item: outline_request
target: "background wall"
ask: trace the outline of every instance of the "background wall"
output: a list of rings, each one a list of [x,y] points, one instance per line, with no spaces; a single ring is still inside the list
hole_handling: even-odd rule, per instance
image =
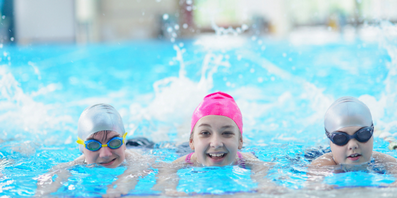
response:
[[[213,23],[218,26],[226,28],[230,27],[235,28],[245,25],[249,28],[244,34],[269,35],[276,37],[285,38],[302,27],[312,27],[325,29],[329,27],[334,31],[341,31],[352,26],[357,29],[366,24],[382,20],[397,21],[397,0],[280,0],[276,1],[272,0],[0,0],[1,15],[0,22],[0,37],[2,43],[15,42],[19,44],[59,42],[79,43],[98,42],[116,42],[135,39],[154,39],[163,38],[172,39],[178,37],[190,37],[209,32],[214,32]]]

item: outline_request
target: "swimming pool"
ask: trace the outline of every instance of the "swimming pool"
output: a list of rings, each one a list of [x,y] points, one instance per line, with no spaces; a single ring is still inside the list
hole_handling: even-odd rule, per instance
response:
[[[144,136],[156,142],[155,149],[141,150],[143,154],[157,157],[159,161],[173,161],[179,156],[176,152],[177,145],[188,140],[191,114],[198,103],[209,92],[221,90],[234,96],[243,113],[244,125],[244,152],[254,152],[260,160],[277,163],[267,177],[291,190],[282,196],[288,197],[298,195],[329,196],[329,192],[301,189],[306,177],[308,159],[303,155],[310,149],[328,145],[324,132],[322,120],[325,111],[334,99],[346,95],[358,97],[366,103],[372,111],[376,126],[393,134],[396,129],[396,73],[397,38],[394,25],[385,23],[377,27],[380,31],[378,43],[358,40],[350,42],[335,42],[319,45],[295,45],[289,42],[257,37],[211,36],[190,40],[178,40],[174,43],[162,40],[133,41],[120,43],[94,44],[85,46],[61,45],[1,46],[0,86],[1,90],[0,107],[0,121],[2,128],[0,143],[1,165],[0,194],[12,197],[19,196],[32,196],[35,192],[37,178],[56,164],[73,160],[80,155],[76,142],[78,117],[85,107],[100,102],[112,104],[121,114],[130,137]],[[250,171],[236,167],[219,168],[194,168],[181,170],[177,173],[181,177],[178,190],[190,193],[217,194],[222,195],[230,193],[245,192],[252,196],[271,196],[252,192],[256,184],[249,179]],[[79,166],[71,169],[73,175],[53,196],[99,196],[105,192],[107,187],[125,168],[108,169]],[[332,191],[337,195],[363,195],[392,196],[395,188],[372,188],[395,181],[391,176],[359,172],[334,175],[325,179],[326,183],[335,184],[342,189]],[[141,179],[135,190],[131,191],[130,195],[160,195],[149,189],[155,184],[155,172]],[[397,157],[396,153],[387,149],[388,143],[380,138],[375,138],[374,150]],[[239,194],[234,196],[248,196]]]

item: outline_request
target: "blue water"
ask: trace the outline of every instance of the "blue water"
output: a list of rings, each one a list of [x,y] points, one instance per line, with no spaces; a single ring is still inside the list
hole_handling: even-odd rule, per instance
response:
[[[80,114],[87,106],[100,102],[111,103],[121,114],[129,137],[144,136],[156,142],[155,148],[141,151],[144,155],[156,157],[158,161],[171,162],[179,157],[176,151],[177,145],[188,140],[189,121],[192,111],[205,94],[219,90],[229,93],[234,96],[243,113],[244,125],[244,152],[253,152],[260,160],[277,163],[267,177],[276,183],[290,189],[301,189],[306,178],[307,166],[311,161],[304,156],[309,149],[329,146],[322,127],[322,115],[334,99],[346,95],[358,97],[366,102],[373,112],[375,125],[381,130],[388,129],[391,134],[397,129],[391,123],[397,116],[382,99],[387,98],[393,101],[394,97],[386,87],[395,90],[391,83],[395,77],[389,73],[395,66],[389,48],[377,42],[370,43],[360,40],[319,45],[304,45],[296,46],[286,41],[277,41],[261,38],[261,42],[250,38],[243,38],[245,44],[217,49],[198,44],[197,40],[178,40],[174,43],[159,40],[137,41],[109,44],[93,44],[84,46],[66,45],[3,46],[0,64],[0,120],[2,134],[0,144],[0,194],[11,196],[30,196],[35,193],[37,177],[45,173],[56,164],[71,161],[80,155],[76,142],[77,121]],[[177,172],[180,178],[178,190],[188,193],[221,194],[243,191],[252,193],[256,185],[250,178],[250,170],[231,166],[222,168],[187,168]],[[125,168],[108,169],[96,167],[77,166],[70,169],[72,176],[53,196],[100,196]],[[342,187],[347,186],[379,186],[395,181],[391,176],[371,173],[358,172],[334,175],[326,178],[323,182]],[[155,174],[157,170],[153,167],[153,172],[141,179],[136,188],[130,194],[135,195],[160,194],[150,189],[155,183]],[[396,153],[387,149],[388,142],[376,137],[373,150],[397,157]],[[176,58],[179,50],[182,54],[183,63]]]

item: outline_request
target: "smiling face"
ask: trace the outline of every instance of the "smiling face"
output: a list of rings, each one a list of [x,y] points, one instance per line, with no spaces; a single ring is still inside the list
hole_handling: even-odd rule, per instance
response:
[[[360,142],[353,138],[346,145],[340,146],[337,145],[331,142],[331,148],[332,154],[334,159],[337,164],[360,164],[365,162],[369,162],[371,158],[373,149],[373,135],[367,142],[363,143]],[[351,126],[353,127],[345,127],[338,130],[338,131],[348,133],[346,134],[352,135],[358,130],[362,127],[355,126]]]
[[[196,124],[192,133],[189,144],[192,149],[195,152],[198,162],[206,166],[223,166],[232,164],[236,158],[238,149],[241,149],[243,144],[243,140],[241,135],[239,129],[234,121],[228,117],[215,115],[210,115],[201,118]]]
[[[101,148],[97,151],[91,151],[85,148],[83,150],[85,157],[87,163],[90,164],[96,163],[96,164],[109,168],[113,168],[117,167],[124,161],[125,157],[125,153],[126,147],[124,143],[120,148],[114,149],[112,149],[108,147],[103,147]],[[95,133],[88,137],[87,140],[94,139],[102,143],[102,144],[106,144],[108,141],[114,137],[120,137],[120,134],[116,132],[112,131],[102,131]]]

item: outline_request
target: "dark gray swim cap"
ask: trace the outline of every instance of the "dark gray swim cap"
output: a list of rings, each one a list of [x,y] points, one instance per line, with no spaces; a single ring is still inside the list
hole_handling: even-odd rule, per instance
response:
[[[125,131],[121,116],[120,115],[115,108],[110,105],[106,104],[95,104],[85,109],[82,113],[79,119],[78,124],[78,137],[85,141],[89,136],[97,132],[107,130],[114,131],[118,133],[122,136],[124,135]],[[84,146],[80,145],[80,151],[83,151],[83,147]]]
[[[345,127],[356,126],[364,127],[365,126],[372,126],[372,117],[369,109],[364,103],[353,97],[341,97],[334,102],[328,109],[325,114],[324,121],[324,126],[326,131],[331,132],[336,131],[340,129]]]

